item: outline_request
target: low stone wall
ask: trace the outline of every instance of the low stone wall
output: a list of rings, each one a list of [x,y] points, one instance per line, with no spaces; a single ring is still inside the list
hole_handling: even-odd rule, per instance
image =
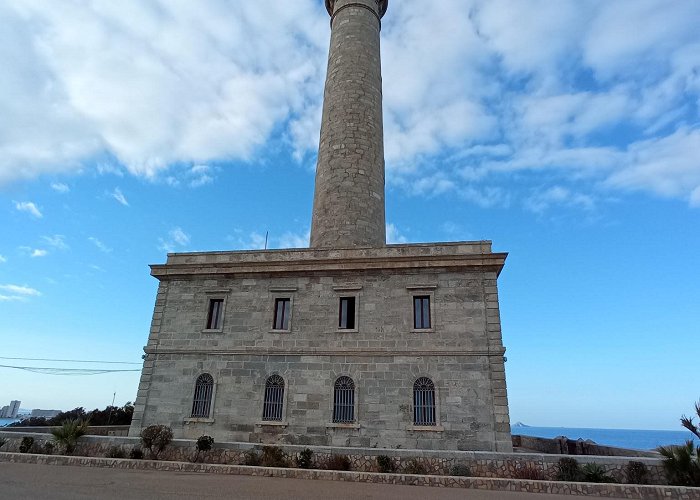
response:
[[[88,426],[88,435],[103,436],[127,436],[130,425],[112,425],[108,426]],[[26,434],[31,433],[50,433],[52,429],[56,429],[60,426],[18,426],[14,427],[1,427],[0,432],[10,432]]]
[[[443,451],[310,446],[315,464],[322,468],[331,455],[344,455],[348,457],[353,471],[378,472],[377,455],[390,456],[400,473],[415,462],[423,466],[428,474],[448,475],[454,465],[468,466],[471,476],[483,478],[519,478],[551,480],[555,479],[557,465],[562,456],[541,454],[452,451]],[[643,462],[649,471],[648,484],[666,484],[661,461],[657,459],[633,457],[617,457],[575,456],[580,464],[595,463],[605,468],[609,475],[621,484],[625,482],[624,469],[631,460]],[[132,448],[141,446],[138,438],[119,437],[86,436],[81,438],[74,454],[93,457],[104,457],[110,447],[121,447],[127,455]],[[215,464],[244,464],[246,452],[253,449],[261,450],[264,445],[248,443],[215,443],[213,450],[201,456],[204,461]],[[189,462],[195,454],[195,442],[191,440],[174,440],[160,456],[161,460]],[[17,452],[22,435],[0,432],[0,438],[9,439],[1,451]],[[292,464],[301,451],[308,447],[299,445],[278,445]],[[35,439],[35,452],[41,454],[43,443],[51,440],[51,434],[27,434]]]
[[[580,483],[545,481],[425,475],[394,474],[275,468],[160,461],[58,456],[9,453],[0,453],[0,462],[99,467],[124,469],[175,471],[179,472],[261,476],[314,480],[329,480],[440,487],[462,488],[501,491],[553,494],[565,494],[577,496],[655,500],[700,500],[700,489],[681,487]]]
[[[573,440],[563,436],[555,438],[547,438],[519,435],[512,435],[512,441],[514,447],[550,454],[583,455],[606,456],[639,457],[657,458],[659,454],[652,451],[637,450],[601,445],[597,444],[592,441],[585,441],[581,439]]]

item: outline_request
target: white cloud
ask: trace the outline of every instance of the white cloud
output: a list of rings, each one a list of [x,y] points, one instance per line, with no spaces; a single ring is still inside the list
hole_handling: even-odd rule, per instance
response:
[[[47,244],[53,247],[61,250],[65,250],[69,248],[65,241],[65,236],[57,234],[50,236],[42,236],[42,240]]]
[[[562,188],[585,177],[588,190],[638,190],[698,202],[697,165],[691,148],[700,129],[700,37],[696,26],[700,13],[700,2],[652,0],[582,1],[570,0],[442,0],[425,9],[425,0],[394,1],[382,23],[382,59],[387,182],[415,195],[430,196],[451,192],[482,206],[507,206],[518,190],[503,173],[518,172],[522,181],[547,171]],[[309,163],[317,149],[328,40],[328,17],[319,0],[280,1],[271,17],[266,3],[201,0],[196,5],[158,0],[129,0],[91,4],[88,9],[81,0],[28,0],[0,4],[0,60],[8,61],[9,70],[0,73],[0,133],[0,184],[40,175],[96,169],[100,173],[130,174],[195,188],[213,182],[217,161],[252,160],[287,145],[298,162]],[[95,157],[114,159],[95,165]]]
[[[33,202],[14,202],[16,211],[25,212],[31,215],[36,218],[42,218],[43,216],[42,212],[39,209]]]
[[[386,226],[386,239],[388,244],[400,244],[407,243],[408,239],[400,232],[396,225],[392,223],[388,223]]]
[[[117,201],[121,204],[125,206],[129,206],[129,204],[126,198],[120,189],[117,187],[110,193],[109,194]]]
[[[159,238],[159,249],[168,253],[174,252],[179,247],[184,247],[188,245],[190,241],[190,237],[180,227],[176,227],[168,232],[168,238]]]
[[[25,285],[1,284],[0,287],[0,291],[6,293],[0,293],[0,301],[21,301],[26,300],[31,297],[36,297],[41,296],[41,292],[35,289]]]
[[[47,251],[43,249],[33,249],[30,255],[32,258],[43,257],[47,255],[48,255],[48,251]]]
[[[55,183],[51,183],[51,188],[55,191],[59,193],[66,193],[70,191],[70,189],[68,185],[64,183],[54,182]]]
[[[93,236],[91,236],[87,239],[91,242],[101,251],[105,253],[109,253],[113,250],[110,248],[97,238]]]
[[[545,190],[534,193],[532,196],[525,200],[525,208],[539,215],[555,205],[581,208],[587,210],[591,210],[595,208],[595,200],[590,196],[585,194],[573,192],[569,189],[561,186],[553,186]]]
[[[0,263],[5,263],[7,262],[7,258],[2,255],[0,255]]]
[[[308,248],[310,240],[310,229],[300,234],[289,232],[282,234],[277,241],[277,248]]]

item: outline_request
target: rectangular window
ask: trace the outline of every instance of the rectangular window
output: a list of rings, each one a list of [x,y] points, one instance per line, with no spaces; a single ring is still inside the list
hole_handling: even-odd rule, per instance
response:
[[[414,304],[414,329],[431,329],[430,306],[430,296],[413,296]]]
[[[206,326],[207,329],[221,329],[222,325],[223,315],[223,299],[209,299],[209,307]]]
[[[289,330],[289,321],[291,301],[289,298],[276,298],[275,301],[274,317],[273,322],[273,329],[278,330]]]
[[[355,297],[340,297],[339,314],[339,329],[355,329]]]

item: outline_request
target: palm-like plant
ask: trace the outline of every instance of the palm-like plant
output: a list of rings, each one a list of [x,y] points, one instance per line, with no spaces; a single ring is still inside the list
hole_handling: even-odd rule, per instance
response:
[[[664,457],[663,464],[665,472],[670,484],[681,486],[700,486],[700,446],[696,449],[692,440],[688,440],[683,446],[672,446],[660,447],[656,450]]]
[[[69,455],[73,453],[77,444],[78,439],[86,434],[89,426],[89,422],[78,419],[64,421],[61,427],[52,430],[53,440],[64,448],[65,454]]]
[[[687,429],[700,439],[700,428],[693,423],[693,417],[688,417],[683,415],[680,420],[683,427]],[[695,409],[698,417],[700,418],[700,400],[695,405]]]

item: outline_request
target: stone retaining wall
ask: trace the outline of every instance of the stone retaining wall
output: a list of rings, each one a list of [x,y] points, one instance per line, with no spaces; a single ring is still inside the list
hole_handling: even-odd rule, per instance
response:
[[[448,475],[454,465],[466,465],[472,477],[485,478],[519,478],[553,480],[556,476],[556,465],[563,455],[483,452],[416,450],[309,446],[314,453],[313,460],[320,468],[333,455],[345,455],[350,459],[352,471],[378,472],[376,456],[383,455],[390,456],[400,473],[413,461],[422,465],[429,474]],[[657,459],[634,457],[616,457],[574,456],[580,464],[595,463],[605,468],[609,475],[621,483],[625,482],[624,469],[631,460],[644,463],[649,471],[648,484],[666,484],[661,461]],[[139,439],[127,437],[86,436],[81,438],[74,454],[93,457],[104,457],[110,447],[121,447],[127,456],[132,448],[141,446]],[[215,464],[244,464],[246,452],[253,449],[261,450],[264,445],[247,443],[215,443],[213,450],[201,456],[204,461]],[[185,462],[193,458],[195,451],[195,442],[191,440],[174,440],[158,458],[165,460]],[[0,432],[0,437],[9,440],[1,450],[7,452],[17,452],[22,435]],[[279,445],[292,465],[299,453],[307,447],[298,445]],[[41,453],[43,443],[51,440],[51,434],[25,434],[35,438],[35,453]],[[534,470],[539,472],[537,477],[529,473]]]
[[[271,468],[178,462],[57,456],[10,453],[0,453],[0,462],[99,467],[127,469],[174,471],[180,472],[279,477],[287,478],[328,480],[426,486],[479,489],[486,490],[572,495],[631,499],[700,500],[700,489],[683,487],[580,483],[545,481],[425,475],[392,474],[276,468]]]
[[[592,441],[586,441],[582,439],[572,439],[562,436],[555,438],[547,438],[519,435],[512,435],[513,447],[523,448],[535,452],[550,454],[584,455],[607,456],[636,457],[647,457],[654,458],[659,457],[659,453],[652,451],[636,450],[610,446],[600,445]]]

